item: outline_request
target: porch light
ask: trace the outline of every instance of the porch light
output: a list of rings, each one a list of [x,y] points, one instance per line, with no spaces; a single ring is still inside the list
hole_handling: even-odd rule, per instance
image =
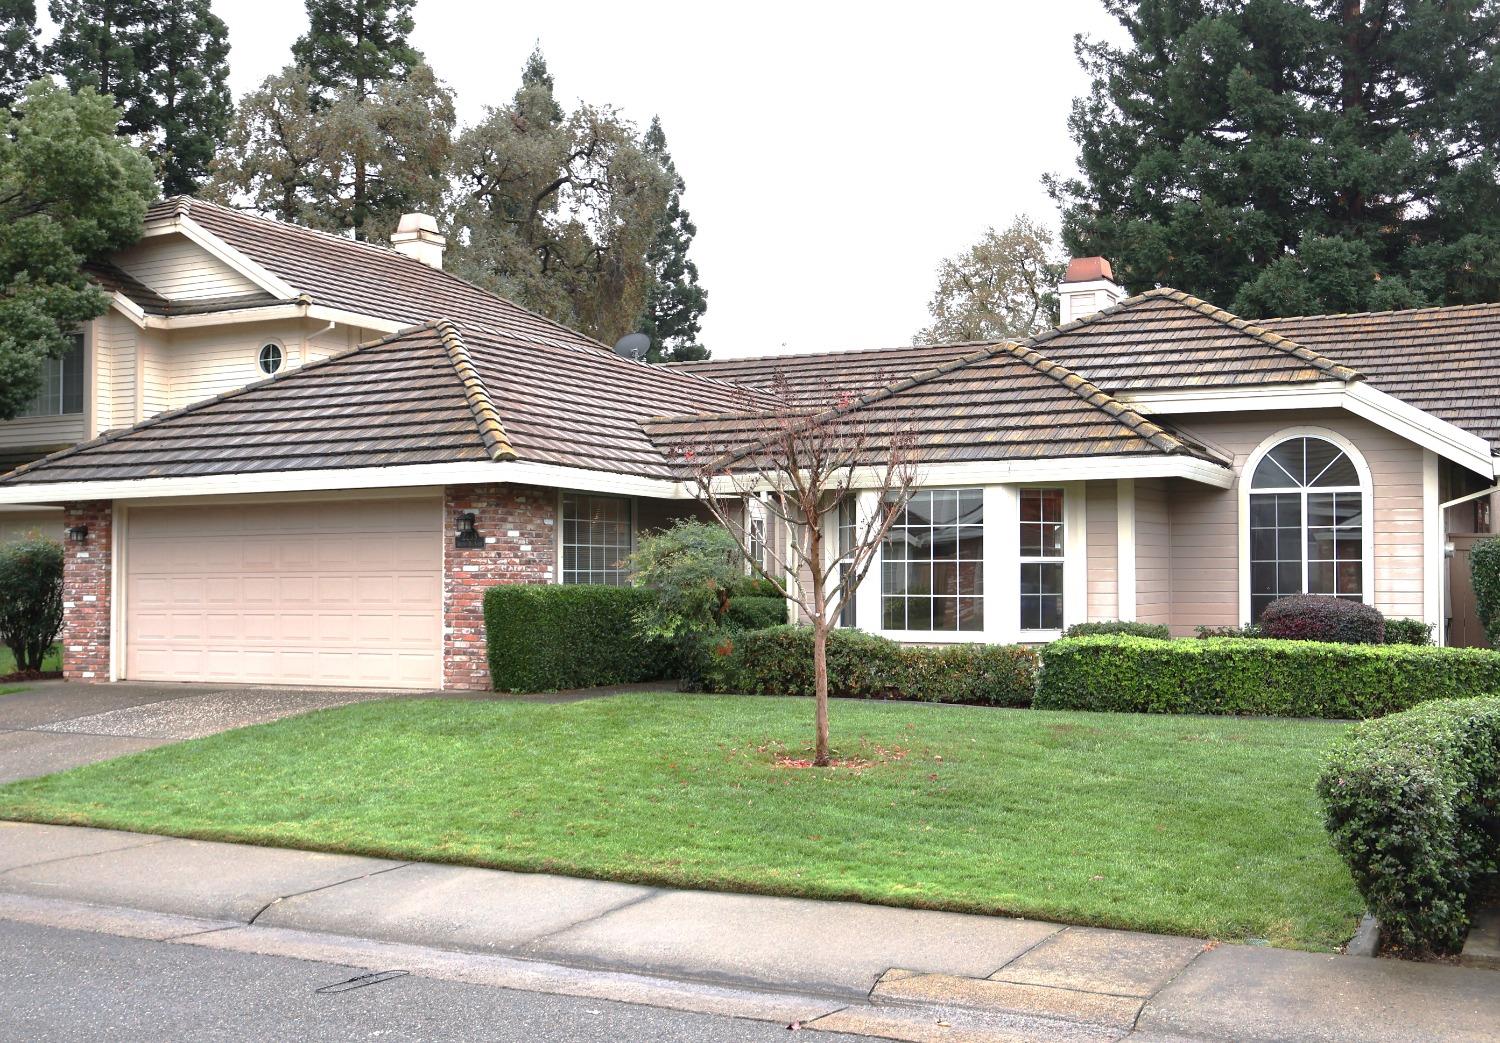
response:
[[[67,539],[73,543],[83,543],[87,541],[88,535],[88,527],[80,525],[67,528],[66,533]]]
[[[477,516],[472,512],[464,512],[457,515],[458,532],[455,538],[455,547],[461,549],[478,549],[484,546],[484,539],[477,531],[475,525]]]

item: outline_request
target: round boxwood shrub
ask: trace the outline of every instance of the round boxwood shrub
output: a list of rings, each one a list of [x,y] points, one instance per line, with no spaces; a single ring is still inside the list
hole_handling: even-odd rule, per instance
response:
[[[1263,636],[1271,638],[1358,644],[1385,644],[1385,621],[1383,615],[1372,606],[1327,595],[1291,595],[1274,601],[1263,611],[1259,624]]]
[[[1077,637],[1107,635],[1125,635],[1153,639],[1171,639],[1170,629],[1167,625],[1125,620],[1104,621],[1077,623],[1070,626],[1064,631],[1063,637]]]
[[[1432,645],[1432,624],[1414,619],[1401,618],[1385,620],[1385,643],[1394,645],[1398,644],[1424,646]]]

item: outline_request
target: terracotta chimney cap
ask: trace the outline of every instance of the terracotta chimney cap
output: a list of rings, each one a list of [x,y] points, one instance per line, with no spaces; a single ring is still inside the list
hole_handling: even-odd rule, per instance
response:
[[[1109,260],[1099,256],[1070,259],[1063,282],[1068,283],[1102,280],[1113,281],[1112,269]]]

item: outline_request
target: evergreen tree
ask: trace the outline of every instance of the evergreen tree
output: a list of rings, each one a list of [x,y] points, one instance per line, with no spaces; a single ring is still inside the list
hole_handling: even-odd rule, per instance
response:
[[[36,22],[36,6],[33,0],[0,0],[0,107],[9,108],[17,102],[29,84],[41,75],[41,54],[36,41],[39,33]]]
[[[42,360],[60,357],[69,347],[69,334],[81,324],[106,312],[109,298],[85,277],[81,266],[131,244],[139,237],[147,203],[154,195],[151,165],[147,158],[115,133],[119,114],[109,99],[85,87],[77,95],[43,80],[29,87],[14,114],[0,112],[0,419],[11,419],[31,401],[40,387]]]
[[[407,40],[414,27],[412,12],[415,0],[306,0],[309,30],[292,45],[295,63],[309,71],[316,103],[327,103],[332,96],[347,97],[350,93],[361,98],[380,81],[404,78],[425,59]]]
[[[659,160],[648,153],[636,130],[612,109],[584,105],[567,115],[558,104],[542,55],[535,51],[528,61],[521,86],[511,104],[490,110],[484,121],[462,133],[455,148],[456,188],[453,267],[467,279],[608,343],[636,328],[654,277],[645,257],[660,227],[673,182]]]
[[[224,200],[248,196],[256,208],[285,220],[374,241],[386,241],[404,212],[438,212],[447,184],[455,119],[452,96],[426,65],[417,65],[407,76],[371,82],[363,95],[339,89],[315,101],[316,85],[308,69],[287,67],[243,98],[216,164],[209,194]]]
[[[1070,124],[1082,177],[1047,181],[1063,211],[1065,244],[1076,254],[1104,254],[1132,291],[1167,283],[1251,316],[1449,304],[1500,298],[1500,188],[1496,150],[1500,137],[1500,0],[1378,0],[1104,0],[1131,39],[1125,48],[1080,38],[1075,49],[1094,82],[1090,95],[1075,101]]]
[[[654,118],[642,142],[645,152],[659,163],[671,181],[671,189],[659,229],[647,252],[646,261],[653,278],[637,329],[651,338],[651,346],[647,358],[649,362],[701,360],[709,357],[709,351],[698,342],[701,318],[706,309],[706,293],[699,284],[696,264],[687,256],[696,228],[681,200],[685,185],[669,153],[659,118]]]
[[[227,84],[229,48],[226,25],[211,10],[210,0],[51,0],[49,10],[59,33],[47,49],[46,64],[75,90],[88,85],[113,96],[121,107],[120,132],[135,139],[157,163],[163,189],[169,194],[192,193],[205,177],[217,145],[227,131],[233,107]]]

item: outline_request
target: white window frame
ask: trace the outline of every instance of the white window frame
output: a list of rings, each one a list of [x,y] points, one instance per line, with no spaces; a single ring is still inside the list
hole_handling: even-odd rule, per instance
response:
[[[275,375],[288,369],[291,360],[286,346],[279,338],[264,338],[258,344],[255,350],[255,365],[257,373],[263,378]],[[262,357],[266,349],[275,346],[280,353],[280,360],[275,370],[267,371],[263,366]]]
[[[43,375],[43,384],[31,401],[17,415],[17,419],[40,419],[82,415],[88,411],[89,403],[88,371],[89,365],[89,338],[83,333],[70,334],[70,340],[77,338],[80,396],[80,406],[78,410],[67,410],[67,356],[73,353],[71,344],[67,355],[54,358],[50,357],[42,359]],[[55,397],[56,409],[43,402],[44,395],[49,399]],[[56,392],[55,396],[48,394],[54,387]]]
[[[1256,492],[1264,493],[1297,491],[1272,489],[1252,490],[1251,485],[1256,470],[1270,451],[1285,441],[1298,438],[1316,438],[1329,442],[1341,450],[1352,463],[1358,476],[1358,491],[1361,497],[1361,603],[1373,605],[1375,588],[1374,553],[1374,500],[1372,475],[1364,456],[1349,439],[1335,431],[1323,427],[1299,426],[1279,430],[1261,441],[1247,458],[1237,477],[1238,521],[1238,539],[1239,617],[1242,625],[1251,622],[1250,531],[1250,496]],[[1303,488],[1301,553],[1304,591],[1307,571],[1306,535],[1307,522],[1306,489]],[[1352,491],[1349,487],[1342,486],[1313,492],[1334,491]]]
[[[564,577],[566,519],[564,507],[565,499],[570,495],[606,498],[624,501],[627,505],[627,519],[629,540],[627,553],[633,553],[637,546],[638,516],[637,497],[608,493],[602,493],[580,490],[558,489],[556,497],[556,519],[555,532],[556,554],[555,583],[559,585],[584,585],[567,582]]]
[[[1070,601],[1068,586],[1070,571],[1068,567],[1067,539],[1073,528],[1067,507],[1067,490],[1060,486],[1036,485],[1026,485],[1017,490],[1018,506],[1017,518],[1014,536],[1016,553],[1018,558],[1018,580],[1016,594],[1019,618],[1018,628],[1023,637],[1028,634],[1060,632],[1062,628],[1026,628],[1024,624],[1025,613],[1021,609],[1027,596],[1021,588],[1020,576],[1027,565],[1055,564],[1061,566],[1062,574],[1061,588],[1057,594],[1062,600],[1062,615],[1065,619]],[[1057,554],[1025,555],[1021,548],[1021,537],[1024,530],[1022,526],[1048,524],[1028,522],[1020,516],[1019,503],[1032,491],[1054,491],[1060,493],[1063,500],[1060,523],[1063,527],[1061,546]]]
[[[756,498],[752,497],[745,500],[746,520],[746,539],[747,547],[750,552],[745,563],[745,570],[748,575],[758,578],[757,565],[762,572],[767,569],[767,551],[769,534],[768,513],[763,502]]]

